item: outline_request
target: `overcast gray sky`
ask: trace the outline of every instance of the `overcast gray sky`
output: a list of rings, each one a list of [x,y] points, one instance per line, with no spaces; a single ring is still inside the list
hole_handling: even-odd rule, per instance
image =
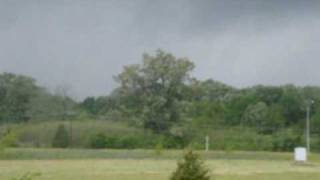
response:
[[[197,64],[193,75],[201,79],[212,78],[239,87],[243,87],[258,84],[275,85],[289,83],[300,85],[320,85],[320,1],[302,0],[164,0],[121,0],[64,0],[0,0],[0,72],[11,72],[29,75],[37,79],[39,84],[53,89],[59,85],[69,84],[75,97],[79,98],[95,95],[104,95],[110,92],[116,85],[111,77],[121,72],[123,65],[141,62],[141,54],[145,52],[152,53],[159,47],[180,57],[188,57]]]

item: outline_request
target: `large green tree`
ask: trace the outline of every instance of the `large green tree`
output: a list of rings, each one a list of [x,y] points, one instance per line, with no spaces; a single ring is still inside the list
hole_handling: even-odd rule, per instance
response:
[[[27,112],[29,107],[29,104],[32,98],[36,95],[39,90],[35,83],[35,80],[31,78],[25,76],[12,74],[13,73],[4,73],[0,75],[0,121],[5,122],[13,122],[26,121],[30,119]]]
[[[124,67],[124,71],[115,78],[121,85],[120,90],[121,94],[124,98],[125,109],[131,109],[131,113],[142,118],[143,122],[142,123],[145,128],[149,128],[157,132],[163,132],[169,130],[173,123],[177,123],[181,121],[181,117],[182,113],[184,96],[184,90],[190,81],[191,80],[190,73],[194,68],[194,64],[186,58],[176,58],[171,54],[160,50],[154,55],[145,54],[143,57],[143,63]]]

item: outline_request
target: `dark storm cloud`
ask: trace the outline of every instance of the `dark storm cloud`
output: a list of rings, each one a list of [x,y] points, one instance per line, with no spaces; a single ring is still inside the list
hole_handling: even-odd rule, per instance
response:
[[[39,83],[53,89],[60,84],[69,84],[76,97],[82,98],[89,95],[100,95],[109,93],[116,85],[111,77],[120,72],[123,65],[140,62],[142,52],[152,52],[156,49],[161,48],[169,51],[179,56],[187,56],[196,63],[197,67],[194,73],[199,79],[212,78],[240,87],[258,84],[280,84],[287,83],[320,85],[320,77],[317,68],[320,64],[319,58],[320,28],[320,1],[280,0],[241,0],[237,1],[231,0],[217,1],[211,0],[193,1],[189,0],[163,1],[150,1],[146,0],[130,1],[118,1],[114,0],[104,1],[97,0],[89,1],[65,1],[33,0],[29,1],[17,0],[0,0],[0,72],[7,71],[30,75],[38,79]]]

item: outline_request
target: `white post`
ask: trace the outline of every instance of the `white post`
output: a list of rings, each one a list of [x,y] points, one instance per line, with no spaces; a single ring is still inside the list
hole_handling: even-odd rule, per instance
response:
[[[306,128],[306,139],[307,151],[309,154],[311,150],[310,147],[310,105],[308,105],[307,109],[307,113]]]
[[[208,134],[205,138],[205,149],[207,153],[209,150],[209,137]]]

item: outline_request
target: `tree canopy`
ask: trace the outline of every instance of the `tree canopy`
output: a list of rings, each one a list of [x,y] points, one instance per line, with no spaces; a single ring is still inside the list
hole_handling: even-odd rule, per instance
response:
[[[143,119],[143,125],[145,128],[149,128],[157,132],[168,131],[172,123],[177,123],[181,121],[181,115],[184,98],[184,89],[186,89],[191,80],[190,73],[194,68],[194,64],[186,58],[176,58],[171,54],[159,50],[155,56],[145,54],[143,57],[143,64],[131,65],[125,67],[123,72],[116,77],[116,81],[120,83],[120,90],[121,96],[125,97],[127,101],[123,104],[128,108],[131,108],[139,118]]]

